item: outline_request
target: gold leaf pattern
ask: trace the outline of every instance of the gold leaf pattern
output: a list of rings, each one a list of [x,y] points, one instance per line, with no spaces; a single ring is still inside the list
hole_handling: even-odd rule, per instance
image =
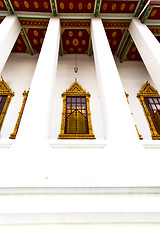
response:
[[[39,4],[35,1],[34,4],[35,8],[39,8]]]
[[[71,9],[72,11],[73,7],[73,3],[69,3],[69,9]]]
[[[24,6],[27,8],[29,8],[29,3],[26,1],[24,1]]]
[[[122,4],[120,9],[121,9],[122,12],[125,8],[125,4]]]
[[[88,3],[87,8],[89,10],[91,10],[92,6],[92,4],[90,3]]]
[[[18,8],[19,8],[19,4],[18,1],[14,1],[14,5]]]
[[[68,40],[66,40],[66,44],[69,45],[70,43],[70,41]]]
[[[34,35],[37,36],[38,36],[38,34],[37,30],[34,30]]]
[[[113,12],[116,8],[116,6],[115,2],[112,6],[112,7]]]
[[[131,12],[134,8],[134,4],[131,4],[129,8],[129,9]]]
[[[78,4],[78,9],[81,10],[83,6],[81,2]]]
[[[38,43],[36,39],[33,39],[33,43],[36,44]]]
[[[156,15],[157,11],[158,10],[155,10],[151,12],[151,15],[152,17]]]
[[[47,9],[48,9],[48,3],[46,2],[44,2],[44,8]]]
[[[112,37],[114,37],[118,34],[117,33],[115,30],[112,34]]]
[[[71,31],[69,31],[69,36],[72,37],[73,36],[73,32]]]
[[[79,42],[78,39],[73,39],[73,44],[74,46],[78,46]]]
[[[103,6],[103,10],[106,10],[107,8],[107,3],[104,3]]]
[[[79,37],[82,37],[82,31],[79,31],[78,34]]]
[[[60,4],[60,7],[63,11],[64,7],[64,3],[62,1]]]

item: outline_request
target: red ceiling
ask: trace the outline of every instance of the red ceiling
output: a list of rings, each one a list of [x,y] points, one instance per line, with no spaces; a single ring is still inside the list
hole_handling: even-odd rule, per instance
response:
[[[132,20],[117,20],[113,19],[115,20],[102,20],[104,28],[123,28],[121,29],[125,28],[128,28],[131,21]]]
[[[73,54],[73,53],[83,54],[87,54],[88,52],[89,40],[90,32],[89,28],[88,30],[84,29],[62,29],[62,39],[63,49],[64,53]]]
[[[15,11],[21,11],[38,12],[51,12],[50,1],[48,0],[35,0],[37,1],[31,0],[10,0]]]
[[[118,1],[112,0],[113,1],[109,0],[102,0],[101,8],[100,12],[103,13],[134,13],[135,10],[138,3],[138,1],[122,1],[116,0]]]
[[[46,29],[34,28],[30,28],[28,29],[29,28],[25,29],[26,32],[29,40],[32,46],[34,52],[38,52],[39,53],[41,49],[44,38],[46,31]]]
[[[7,8],[3,0],[0,0],[0,11],[7,11]]]
[[[148,18],[149,19],[159,19],[160,17],[160,7],[153,7],[151,12]]]
[[[115,53],[116,55],[116,52],[118,48],[120,42],[124,33],[125,29],[105,29],[106,33],[111,49],[114,55]]]
[[[19,18],[20,22],[23,27],[36,27],[43,28],[47,28],[49,21],[49,19],[31,19],[23,18]]]
[[[20,33],[18,37],[18,38],[14,46],[12,51],[15,52],[20,52],[24,53],[28,52],[26,45],[24,42],[22,37]]]
[[[61,27],[64,28],[90,28],[90,20],[61,20]]]
[[[94,9],[95,0],[75,0],[77,1],[71,0],[57,0],[58,13],[93,13]]]
[[[134,61],[137,60],[135,61],[141,60],[141,57],[134,43],[132,43],[132,45],[124,60],[129,60]]]
[[[75,19],[61,19],[61,35],[63,50],[63,54],[87,54],[89,49],[90,37],[90,19],[83,19],[83,16],[94,16],[94,10],[98,8],[99,0],[56,0],[57,10],[57,14],[73,14]],[[53,13],[51,9],[51,4],[55,2],[51,0],[10,0],[14,11],[34,15],[31,17],[19,17],[20,22],[25,31],[34,52],[40,52],[45,34],[49,21],[50,15],[52,14],[56,14],[56,10],[53,5]],[[130,26],[131,18],[126,20],[125,16],[134,16],[136,10],[141,2],[141,0],[102,0],[100,10],[100,14],[106,18],[108,16],[113,17],[109,19],[102,19],[106,34],[110,44],[113,54],[116,54],[119,45],[125,33],[125,30]],[[152,20],[155,21],[160,18],[160,5],[152,1],[151,4],[153,8],[146,21]],[[12,52],[29,52],[20,33]],[[133,43],[124,60],[139,60],[141,59]],[[160,26],[154,25],[156,26],[148,27],[160,42]],[[0,0],[0,10],[3,14],[7,9],[4,0]],[[121,52],[120,58],[127,48],[127,41]],[[40,12],[47,15],[43,19],[40,14],[38,18],[36,14]],[[76,18],[77,14],[81,14],[81,19]],[[144,0],[143,5],[144,6],[148,0]],[[0,17],[0,22],[2,21],[4,17]],[[124,15],[129,14],[131,15]]]

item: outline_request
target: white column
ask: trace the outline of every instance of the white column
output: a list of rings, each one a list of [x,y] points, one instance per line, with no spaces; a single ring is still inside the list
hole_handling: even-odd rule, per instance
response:
[[[32,141],[31,140],[39,139],[44,140],[48,138],[50,121],[51,111],[53,111],[52,107],[52,103],[54,91],[54,87],[56,79],[57,66],[59,46],[60,34],[60,22],[59,18],[51,17],[48,26],[42,48],[39,57],[34,74],[31,85],[30,90],[24,111],[21,121],[17,136],[17,140],[20,139]]]
[[[21,26],[19,21],[17,17],[18,16],[13,15],[11,16],[7,16],[0,25],[0,73],[1,73],[6,62],[8,58],[15,43],[21,29]]]
[[[134,18],[131,23],[129,27],[129,31],[138,50],[149,73],[156,86],[157,89],[160,93],[160,44],[156,38],[154,36],[146,25],[141,23],[139,19]]]
[[[99,86],[100,94],[102,105],[102,109],[104,117],[105,133],[105,138],[109,140],[117,141],[117,140],[121,143],[127,142],[138,141],[138,137],[129,108],[119,74],[111,51],[101,19],[97,18],[93,18],[91,22],[91,32],[93,48],[96,70],[97,75],[97,79]]]

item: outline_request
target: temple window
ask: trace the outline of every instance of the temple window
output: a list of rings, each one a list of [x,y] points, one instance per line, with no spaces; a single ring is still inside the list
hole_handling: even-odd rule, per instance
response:
[[[9,104],[11,100],[14,95],[14,94],[11,90],[8,85],[1,76],[0,85],[0,130],[1,130],[4,120],[4,119],[6,115]]]
[[[151,84],[147,81],[145,85],[142,88],[137,95],[137,96],[139,99],[144,111],[146,117],[149,125],[153,141],[154,140],[160,140],[160,97],[158,91],[150,85]]]
[[[75,81],[70,87],[67,91],[62,94],[63,100],[63,109],[62,116],[61,131],[58,138],[61,139],[95,139],[95,137],[93,133],[91,121],[91,115],[90,111],[89,100],[90,94],[83,89],[77,81],[76,79]]]

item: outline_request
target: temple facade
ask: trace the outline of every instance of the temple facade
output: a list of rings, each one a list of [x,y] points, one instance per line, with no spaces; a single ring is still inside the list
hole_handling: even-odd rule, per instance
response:
[[[65,0],[21,1],[5,0],[0,2],[0,70],[1,74],[0,87],[0,207],[0,232],[4,240],[15,239],[66,239],[121,239],[126,240],[131,239],[160,239],[160,212],[159,208],[160,192],[159,154],[160,150],[160,46],[160,1],[133,0],[89,0],[83,1]]]

